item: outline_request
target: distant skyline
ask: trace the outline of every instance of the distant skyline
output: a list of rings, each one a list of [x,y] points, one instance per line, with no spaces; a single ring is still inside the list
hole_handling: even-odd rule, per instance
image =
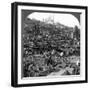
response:
[[[54,20],[54,23],[60,23],[67,26],[72,27],[78,26],[78,28],[80,28],[80,24],[78,20],[74,15],[70,14],[65,14],[61,13],[63,14],[59,13],[61,14],[51,13],[45,13],[39,12],[35,12],[27,16],[27,18],[34,19],[42,21],[44,21],[44,20],[49,23],[53,23]],[[49,19],[49,20],[48,21],[48,19]]]

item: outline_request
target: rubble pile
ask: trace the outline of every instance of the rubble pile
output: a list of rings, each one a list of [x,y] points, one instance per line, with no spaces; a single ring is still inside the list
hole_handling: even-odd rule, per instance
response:
[[[27,19],[24,24],[25,24],[24,29],[22,33],[22,36],[23,58],[23,77],[32,77],[47,76],[54,72],[59,72],[63,70],[65,71],[59,75],[79,75],[80,73],[80,34],[79,30],[80,31],[77,26],[74,28],[68,27],[60,24],[48,24],[45,22],[43,22],[31,19]],[[78,59],[78,65],[77,62],[77,57]],[[61,25],[61,27],[59,26]],[[72,59],[73,58],[75,59]]]

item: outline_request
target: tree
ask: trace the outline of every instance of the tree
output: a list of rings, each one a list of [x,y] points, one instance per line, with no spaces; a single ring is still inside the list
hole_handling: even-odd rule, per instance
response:
[[[74,37],[78,40],[80,40],[80,29],[76,26],[73,28],[75,29],[74,33]]]

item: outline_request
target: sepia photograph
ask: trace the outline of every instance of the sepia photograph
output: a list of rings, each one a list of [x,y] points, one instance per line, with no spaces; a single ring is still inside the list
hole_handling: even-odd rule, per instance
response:
[[[13,81],[12,79],[13,84],[11,85],[16,86],[21,86],[46,85],[70,83],[78,83],[87,82],[87,36],[86,38],[87,32],[87,7],[79,6],[71,6],[65,5],[67,6],[59,5],[47,4],[19,3],[13,3],[12,6],[12,15],[13,20],[11,21],[14,23],[13,34],[15,31],[15,37],[13,37],[14,42],[12,46],[13,47],[13,51],[15,50],[13,57],[14,58],[12,62],[13,63],[12,67],[12,70],[16,71],[12,74]],[[13,16],[14,14],[16,17]]]

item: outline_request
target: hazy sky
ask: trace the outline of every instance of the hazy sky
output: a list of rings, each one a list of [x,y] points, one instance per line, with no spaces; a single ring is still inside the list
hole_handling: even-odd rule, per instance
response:
[[[60,14],[56,13],[45,13],[39,12],[35,12],[33,13],[29,15],[28,14],[28,18],[32,19],[41,20],[39,21],[48,20],[49,17],[50,20],[54,20],[55,23],[59,22],[60,23],[70,27],[74,27],[76,24],[79,28],[80,26],[79,22],[77,18],[71,14],[67,14],[59,13]],[[47,23],[52,23],[50,21]]]

